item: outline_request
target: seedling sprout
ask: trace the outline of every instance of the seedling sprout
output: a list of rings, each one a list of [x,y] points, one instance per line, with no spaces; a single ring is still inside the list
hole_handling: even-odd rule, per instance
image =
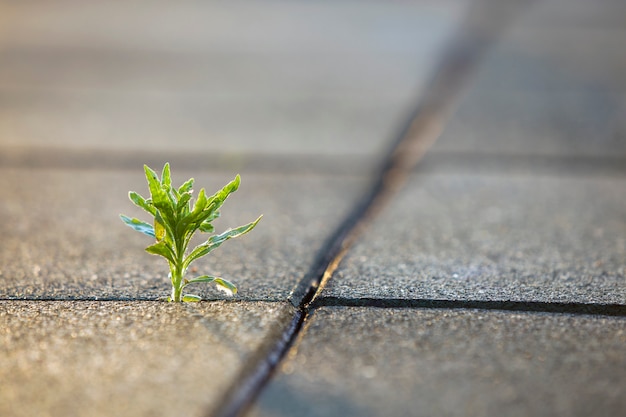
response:
[[[227,197],[238,189],[240,182],[240,175],[212,196],[207,196],[203,187],[192,205],[192,198],[194,179],[189,179],[178,188],[172,187],[169,163],[165,163],[160,180],[155,171],[144,164],[145,173],[151,197],[146,199],[131,190],[129,197],[132,202],[153,216],[153,225],[138,219],[120,215],[123,222],[137,231],[154,238],[156,242],[145,249],[148,253],[164,257],[168,262],[170,271],[169,276],[172,286],[171,294],[167,300],[173,302],[200,302],[201,297],[191,294],[183,294],[183,289],[190,284],[205,282],[216,284],[218,288],[232,295],[237,292],[236,286],[223,278],[205,275],[189,279],[185,277],[191,263],[211,252],[227,240],[246,234],[254,228],[260,220],[261,216],[251,223],[210,236],[205,242],[188,251],[188,247],[192,238],[197,231],[210,234],[214,232],[213,221],[220,216],[219,210]]]

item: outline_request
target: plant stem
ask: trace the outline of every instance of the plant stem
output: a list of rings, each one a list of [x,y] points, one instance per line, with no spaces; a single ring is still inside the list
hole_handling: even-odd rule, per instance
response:
[[[171,302],[181,302],[182,300],[182,288],[177,287],[173,285],[172,288]]]
[[[171,266],[172,278],[171,276],[172,290],[171,301],[176,302],[182,302],[182,292],[183,272],[181,267],[177,266]]]

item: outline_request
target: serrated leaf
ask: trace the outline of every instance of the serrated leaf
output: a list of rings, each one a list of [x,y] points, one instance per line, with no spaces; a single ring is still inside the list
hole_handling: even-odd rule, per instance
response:
[[[210,222],[206,221],[200,225],[199,230],[204,233],[210,233],[214,232],[214,227]]]
[[[139,220],[135,218],[131,218],[124,215],[119,215],[123,222],[135,230],[142,233],[155,238],[155,232],[154,227],[149,224]]]
[[[229,239],[238,237],[247,233],[250,231],[256,226],[263,216],[259,216],[256,220],[252,222],[234,229],[230,229],[226,231],[221,234],[210,237],[207,241],[207,244],[215,248],[219,246],[224,242]]]
[[[189,201],[190,201],[192,197],[192,193],[190,192],[185,192],[181,194],[180,195],[177,204],[176,210],[180,218],[188,215],[189,213]]]
[[[219,209],[223,204],[230,194],[231,194],[238,190],[240,183],[240,176],[238,174],[235,178],[220,190],[210,197],[208,199],[206,207],[208,211],[207,217],[203,220],[214,215],[214,213],[217,213]],[[218,214],[216,217],[220,215]]]
[[[129,191],[129,199],[137,206],[141,208],[151,214],[154,215],[156,211],[156,208],[152,205],[151,200],[147,200],[142,197],[142,196],[135,192],[131,191],[130,193]]]
[[[203,215],[203,211],[207,203],[206,192],[204,188],[202,188],[199,193],[195,203],[192,211],[177,223],[176,230],[177,234],[189,237],[195,232],[202,220]]]
[[[165,257],[169,261],[174,264],[176,263],[175,256],[173,250],[169,246],[166,241],[163,240],[144,249],[149,253]]]
[[[256,226],[262,217],[262,215],[253,222],[237,228],[228,230],[219,235],[212,236],[204,243],[196,247],[185,260],[184,264],[184,268],[188,267],[193,261],[207,254],[218,247],[227,240],[246,234]]]
[[[171,174],[170,167],[169,163],[166,162],[163,168],[162,173],[161,182],[162,186],[168,189],[171,188]]]
[[[185,294],[187,295],[183,295],[182,300],[184,302],[198,302],[202,300],[202,299],[200,296],[192,294]]]
[[[162,192],[160,181],[156,172],[146,165],[144,165],[145,176],[148,183],[152,198],[154,201],[155,194],[159,194],[159,192]]]
[[[160,181],[156,172],[146,165],[144,165],[145,174],[149,187],[153,204],[157,209],[161,211],[163,216],[166,220],[171,221],[170,217],[173,215],[173,205],[171,197]]]
[[[191,191],[194,183],[194,179],[192,178],[191,178],[188,180],[183,184],[179,187],[178,192],[181,196],[184,193],[189,192]]]
[[[177,207],[177,202],[179,198],[179,193],[172,185],[170,166],[170,164],[166,162],[162,170],[161,183],[162,188],[166,193],[170,200],[172,207]]]
[[[234,179],[220,190],[210,197],[206,197],[205,189],[201,189],[202,198],[199,196],[193,211],[189,216],[182,221],[178,232],[182,227],[187,232],[192,233],[197,229],[199,229],[204,222],[210,222],[220,216],[219,209],[223,204],[227,197],[238,189],[240,182],[240,177],[238,174]]]
[[[194,216],[200,214],[205,208],[207,201],[206,192],[204,188],[202,188],[199,193],[192,211],[191,216]]]

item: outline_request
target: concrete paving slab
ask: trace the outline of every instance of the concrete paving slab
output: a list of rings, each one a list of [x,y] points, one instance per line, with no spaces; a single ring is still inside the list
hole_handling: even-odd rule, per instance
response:
[[[626,304],[626,190],[623,176],[610,177],[540,176],[499,176],[468,174],[415,175],[408,186],[379,218],[353,248],[319,297],[403,299],[421,299]]]
[[[506,34],[486,56],[469,91],[463,98],[434,150],[443,151],[565,156],[626,157],[626,123],[623,116],[626,111],[626,60],[621,52],[626,41],[626,7],[622,1],[601,1],[591,5],[587,2],[558,0],[537,2],[518,18]]]
[[[0,169],[0,187],[3,197],[0,203],[0,233],[2,237],[0,256],[0,298],[39,299],[154,299],[169,295],[166,260],[143,251],[151,242],[150,238],[133,231],[121,222],[118,215],[122,213],[149,221],[149,215],[134,206],[128,199],[128,191],[133,190],[145,196],[149,195],[142,168],[138,166],[136,170],[128,171]],[[264,218],[252,233],[228,242],[204,259],[197,261],[190,273],[222,276],[238,285],[240,291],[236,299],[286,300],[295,285],[310,269],[317,252],[363,191],[366,181],[359,177],[258,175],[244,176],[240,188],[224,205],[221,218],[215,222],[216,233],[247,223],[264,213]],[[212,193],[234,178],[234,174],[181,171],[181,166],[172,166],[173,184],[180,184],[191,176],[196,178],[196,194],[202,186]],[[211,285],[198,285],[189,291],[207,298],[223,298]]]
[[[237,303],[219,302],[178,305],[155,302],[60,302],[0,301],[0,376],[3,382],[0,392],[0,415],[8,417],[33,416],[171,416],[175,415],[206,416],[219,402],[230,384],[234,383],[242,370],[267,352],[290,319],[293,312],[289,303]]]
[[[266,416],[469,416],[619,416],[626,407],[626,358],[623,347],[626,341],[625,318],[620,318],[461,310],[379,309],[329,307],[318,309],[306,327],[304,337],[248,415],[257,417]]]
[[[347,1],[329,3],[263,2],[239,1],[235,4],[219,2],[151,2],[87,4],[79,1],[64,1],[52,7],[45,2],[0,2],[0,68],[0,146],[101,148],[169,150],[273,153],[370,154],[380,152],[430,75],[442,47],[462,16],[466,1],[390,3]]]

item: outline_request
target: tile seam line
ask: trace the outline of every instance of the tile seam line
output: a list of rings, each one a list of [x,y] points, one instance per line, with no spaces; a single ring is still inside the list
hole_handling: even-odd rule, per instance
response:
[[[53,297],[25,298],[9,297],[0,297],[0,302],[24,303],[31,302],[74,302],[78,303],[95,302],[107,303],[122,302],[147,303],[169,303],[163,300],[147,298],[123,297],[79,297],[75,298]],[[231,299],[223,298],[211,298],[207,299],[202,299],[200,303],[216,303],[221,302],[231,304],[258,303],[278,304],[282,303],[286,304],[290,304],[288,300],[284,299],[242,298]],[[176,303],[170,303],[173,305]]]
[[[490,2],[495,0],[474,2],[457,28],[434,71],[429,86],[419,100],[408,120],[394,140],[387,156],[381,159],[382,165],[369,189],[324,243],[309,271],[295,288],[290,299],[296,311],[292,320],[278,342],[261,363],[244,370],[224,398],[208,416],[219,417],[239,417],[244,415],[267,384],[282,361],[303,335],[302,329],[315,310],[310,307],[352,246],[374,219],[404,185],[417,164],[441,134],[445,123],[469,81],[470,77],[486,52],[520,11],[535,0],[509,0],[505,15],[493,15]]]
[[[613,316],[626,317],[626,304],[612,303],[564,302],[510,300],[462,300],[425,298],[415,299],[393,298],[354,298],[331,296],[323,296],[318,298],[307,306],[306,312],[325,307],[345,307],[391,309],[470,309],[490,311],[531,312],[542,312],[556,314],[590,315]],[[128,298],[77,298],[73,299],[65,298],[0,298],[0,302],[7,303],[58,302],[81,303],[100,303],[104,304],[122,302],[163,303],[159,300]],[[270,299],[239,299],[235,300],[221,299],[203,300],[203,303],[222,303],[233,304],[258,303],[289,304],[288,300]],[[296,316],[305,312],[305,309],[297,309]]]
[[[617,303],[556,302],[505,300],[462,300],[428,299],[375,298],[352,298],[328,296],[319,298],[310,306],[310,310],[325,307],[345,307],[391,309],[459,309],[529,313],[548,313],[558,315],[589,315],[615,317],[626,317],[626,305]]]

